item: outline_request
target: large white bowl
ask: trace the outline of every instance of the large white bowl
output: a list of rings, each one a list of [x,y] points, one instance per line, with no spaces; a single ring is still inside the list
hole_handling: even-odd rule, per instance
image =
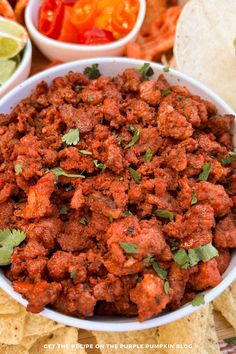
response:
[[[93,59],[67,63],[56,67],[51,68],[32,77],[20,85],[0,101],[0,113],[6,113],[10,111],[14,105],[24,98],[30,95],[36,85],[42,80],[51,83],[54,78],[67,74],[70,70],[75,71],[82,71],[87,66],[98,62],[100,71],[103,75],[114,76],[121,72],[125,69],[131,67],[139,67],[143,65],[143,61],[123,58],[101,58],[97,59]],[[175,311],[164,313],[154,318],[145,321],[141,323],[136,318],[97,316],[84,320],[62,314],[50,309],[45,309],[41,314],[53,320],[72,326],[90,330],[105,331],[116,331],[118,332],[140,330],[160,326],[179,319],[196,311],[200,307],[194,307],[190,304],[186,304],[179,309]],[[165,74],[169,82],[174,85],[180,85],[185,86],[193,93],[213,102],[217,107],[220,114],[235,114],[231,108],[220,98],[213,92],[202,84],[184,74],[178,72],[170,69],[170,72]],[[223,279],[219,285],[212,289],[205,292],[205,300],[207,304],[214,299],[228,287],[232,281],[236,279],[236,251],[234,251],[228,268],[224,274]],[[27,305],[27,301],[23,299],[21,295],[13,291],[10,281],[4,276],[3,272],[0,272],[0,287],[12,297],[25,306]],[[163,66],[158,64],[152,63],[152,67],[155,73],[154,79],[162,72]]]
[[[34,42],[44,55],[50,60],[57,60],[64,62],[87,58],[98,57],[117,56],[121,56],[124,52],[126,46],[130,41],[135,39],[142,25],[145,16],[146,6],[146,0],[139,0],[140,4],[139,12],[136,23],[132,30],[126,36],[121,39],[108,44],[98,45],[84,45],[61,42],[50,38],[40,33],[37,28],[38,24],[39,9],[42,2],[42,0],[30,0],[30,1],[26,9],[25,20],[27,28]]]
[[[16,69],[9,79],[0,87],[0,98],[13,88],[15,87],[25,80],[29,75],[31,67],[32,53],[32,48],[30,40],[28,38],[26,46],[24,50],[23,56],[21,61]]]

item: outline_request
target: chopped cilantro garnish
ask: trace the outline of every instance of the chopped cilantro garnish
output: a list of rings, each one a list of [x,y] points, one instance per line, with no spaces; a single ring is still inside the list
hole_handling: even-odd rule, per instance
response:
[[[140,283],[142,281],[142,277],[141,276],[137,276],[136,281],[138,283]]]
[[[152,152],[150,148],[149,148],[146,150],[145,157],[146,162],[150,163],[152,159]]]
[[[140,133],[139,129],[135,129],[134,132],[134,134],[131,140],[125,147],[125,149],[126,149],[134,145],[135,145],[135,143],[139,140],[140,134]]]
[[[168,95],[172,92],[171,89],[165,89],[161,91],[161,96],[164,97]]]
[[[198,179],[201,181],[207,181],[209,175],[212,168],[212,163],[205,163],[203,166],[202,170],[203,170],[199,176]]]
[[[140,247],[136,244],[127,242],[121,242],[119,243],[120,245],[127,254],[137,254],[139,253],[138,251],[138,247]]]
[[[127,211],[126,209],[122,215],[124,217],[128,217],[133,215],[132,212],[127,209]]]
[[[11,256],[14,250],[14,247],[18,246],[26,237],[26,234],[22,231],[18,229],[12,229],[14,230],[6,229],[2,229],[4,230],[0,230],[0,265],[2,266],[9,265],[11,262]]]
[[[144,260],[143,258],[143,262],[147,263],[149,263],[147,262],[152,263],[154,260],[153,256],[150,256],[146,257]]]
[[[22,173],[23,169],[22,171],[22,165],[20,164],[16,164],[14,167],[14,169],[17,175]]]
[[[191,301],[192,306],[198,306],[203,305],[205,304],[205,300],[203,295],[199,294],[196,294],[195,298]]]
[[[100,162],[96,159],[94,160],[93,161],[93,162],[96,168],[98,168],[102,170],[102,172],[104,172],[106,168],[106,165]]]
[[[165,281],[164,284],[164,290],[167,295],[170,293],[170,286],[168,281]]]
[[[149,80],[150,77],[153,76],[154,72],[152,68],[149,63],[144,63],[144,65],[140,68],[138,68],[139,73],[140,71],[141,76],[141,80],[144,81]]]
[[[71,273],[70,271],[70,278],[74,280],[75,280],[77,276],[77,272],[76,271],[72,271]]]
[[[88,101],[91,102],[94,100],[94,96],[93,95],[89,95],[88,97]]]
[[[162,218],[166,218],[170,220],[171,222],[174,218],[174,214],[171,212],[165,209],[158,209],[154,211],[154,215],[155,215]]]
[[[179,249],[174,255],[173,258],[174,260],[181,268],[186,269],[191,266],[193,266],[197,264],[201,261],[206,262],[213,258],[217,257],[218,255],[218,251],[210,242],[209,244],[190,249],[187,251],[183,249]]]
[[[87,150],[79,150],[80,153],[84,155],[92,155],[92,152],[91,152]]]
[[[56,182],[58,182],[58,178],[59,176],[63,176],[73,178],[85,178],[85,176],[84,175],[76,174],[72,174],[66,173],[63,169],[58,167],[59,168],[55,168],[50,171],[56,176]]]
[[[197,199],[197,195],[195,190],[193,190],[192,194],[191,205],[192,205],[196,204],[198,200]]]
[[[83,90],[84,87],[83,86],[78,84],[78,85],[75,86],[75,90],[78,94],[79,93]]]
[[[86,67],[84,70],[84,74],[87,75],[90,80],[93,80],[98,78],[102,75],[101,74],[98,68],[98,64],[94,64],[90,67]]]
[[[153,268],[160,278],[164,280],[165,278],[166,280],[167,275],[167,271],[161,268],[156,261],[152,261],[151,263],[153,267]]]
[[[80,224],[85,225],[87,224],[86,218],[84,217],[83,216],[80,220]]]
[[[223,165],[227,165],[232,163],[236,157],[236,153],[232,152],[229,152],[228,156],[221,160],[221,161]]]
[[[66,145],[77,145],[80,139],[79,133],[79,129],[77,128],[75,129],[70,129],[69,132],[62,137],[62,142],[66,143]]]
[[[170,71],[168,66],[164,66],[166,67],[163,67],[163,72],[169,72]]]
[[[68,214],[68,210],[67,206],[63,204],[61,207],[60,212],[61,215],[64,215]]]
[[[184,99],[184,100],[180,107],[182,109],[185,107],[189,99],[188,98]]]
[[[135,181],[136,183],[140,182],[141,178],[141,176],[137,171],[130,167],[128,168],[129,172]]]
[[[180,242],[175,241],[177,242],[172,242],[170,246],[171,250],[173,251],[177,249],[178,249],[179,243]]]

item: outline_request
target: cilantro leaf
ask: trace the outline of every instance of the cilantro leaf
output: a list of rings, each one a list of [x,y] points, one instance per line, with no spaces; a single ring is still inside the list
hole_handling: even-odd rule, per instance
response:
[[[171,89],[165,89],[161,91],[161,96],[163,97],[167,96],[172,92]]]
[[[181,268],[186,269],[189,267],[190,263],[190,261],[187,253],[184,249],[180,249],[174,254],[173,258],[174,260]]]
[[[209,261],[209,260],[218,256],[218,250],[210,243],[205,245],[190,249],[187,251],[183,250],[185,249],[180,249],[174,254],[173,258],[174,260],[181,268],[186,269],[191,266],[193,266],[199,263],[200,261],[205,262]]]
[[[193,190],[192,194],[191,205],[192,205],[196,204],[198,200],[197,199],[197,195],[195,190]]]
[[[168,66],[164,66],[166,67],[163,67],[162,71],[163,69],[163,72],[169,72],[170,71]]]
[[[58,167],[59,168],[55,168],[50,171],[56,176],[56,182],[58,182],[58,178],[59,176],[63,176],[73,178],[85,178],[85,176],[84,175],[76,174],[69,174],[65,172],[62,168]]]
[[[184,98],[184,100],[180,107],[182,110],[184,108],[189,100],[187,97],[185,100]]]
[[[236,157],[236,153],[232,152],[229,152],[228,156],[225,158],[221,160],[221,161],[223,165],[227,165],[232,163]]]
[[[142,281],[142,277],[141,276],[137,276],[136,281],[138,283],[140,283]]]
[[[101,74],[98,68],[98,64],[94,64],[90,67],[86,67],[84,70],[84,74],[87,75],[90,80],[93,80],[98,78],[102,75]]]
[[[79,224],[86,225],[87,223],[86,218],[84,217],[82,217],[79,222],[81,223]]]
[[[133,215],[132,212],[127,209],[126,209],[122,215],[124,217],[128,217]]]
[[[154,72],[152,68],[149,63],[144,63],[144,65],[140,68],[138,68],[138,70],[141,75],[141,80],[144,81],[149,80],[150,77],[153,76]]]
[[[152,263],[154,260],[153,256],[150,256],[146,257],[144,260],[143,258],[143,262],[148,262]]]
[[[152,261],[151,263],[152,263],[153,268],[160,278],[164,280],[165,278],[166,280],[167,275],[167,271],[161,268],[156,261]]]
[[[177,249],[179,245],[179,242],[175,241],[177,242],[172,242],[170,245],[171,250],[173,251]]]
[[[18,246],[26,237],[26,234],[22,231],[18,229],[12,229],[14,230],[6,229],[2,229],[4,230],[0,230],[0,265],[7,265],[11,263],[11,256],[14,250],[14,247]]]
[[[120,245],[127,254],[137,254],[139,253],[138,251],[138,247],[140,247],[136,244],[127,242],[121,242],[119,243]]]
[[[58,212],[62,215],[64,215],[68,214],[68,210],[67,206],[63,204],[61,207],[60,212]]]
[[[87,150],[79,150],[80,153],[84,155],[92,155],[92,152],[91,152]]]
[[[104,172],[106,168],[106,165],[100,162],[96,159],[94,160],[93,161],[93,162],[96,168],[98,168],[102,170],[102,172]]]
[[[78,94],[79,93],[83,90],[84,86],[78,84],[78,85],[75,86],[75,90]]]
[[[140,134],[140,133],[139,129],[135,129],[137,130],[134,130],[134,134],[132,139],[131,140],[125,147],[125,149],[126,149],[134,145],[135,145],[135,143],[139,140]]]
[[[62,142],[66,143],[66,145],[77,145],[80,139],[79,133],[79,129],[77,128],[75,129],[70,129],[69,132],[62,137]]]
[[[223,339],[224,341],[225,342],[229,344],[236,344],[236,336],[234,337],[232,337]]]
[[[164,290],[167,295],[170,293],[170,286],[168,281],[165,281],[164,284]]]
[[[150,163],[152,159],[152,152],[150,148],[149,147],[146,151],[145,155],[145,159],[147,163]]]
[[[198,306],[203,305],[205,304],[205,300],[203,295],[199,294],[196,294],[195,298],[191,301],[192,306]]]
[[[139,183],[141,179],[141,176],[137,171],[130,167],[128,167],[129,172],[137,184],[138,183]]]
[[[171,221],[173,221],[174,217],[174,214],[171,212],[165,209],[158,209],[154,211],[154,215],[155,215],[162,218],[166,218],[170,220]]]
[[[207,181],[209,175],[212,168],[212,163],[205,163],[203,166],[202,170],[203,170],[199,176],[198,179],[201,181]]]
[[[22,165],[20,164],[16,164],[14,167],[14,169],[17,175],[22,173],[23,169],[22,171]]]

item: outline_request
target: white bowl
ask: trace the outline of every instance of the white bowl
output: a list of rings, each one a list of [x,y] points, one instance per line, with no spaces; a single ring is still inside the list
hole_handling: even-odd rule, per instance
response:
[[[64,62],[87,58],[111,56],[121,56],[124,52],[126,46],[130,41],[135,39],[141,27],[145,16],[146,6],[145,0],[139,0],[140,3],[140,7],[136,23],[131,32],[121,39],[108,44],[98,45],[84,45],[61,42],[50,38],[40,33],[37,28],[38,22],[39,10],[42,0],[30,0],[25,13],[25,20],[27,28],[34,42],[41,51],[48,59],[53,61],[55,60]]]
[[[13,88],[20,84],[23,80],[24,81],[29,75],[31,67],[32,53],[32,46],[30,41],[28,38],[26,46],[24,50],[23,56],[21,61],[14,72],[11,76],[0,88],[0,98]]]
[[[51,68],[36,75],[30,78],[16,88],[1,100],[0,105],[0,113],[6,113],[10,111],[14,105],[24,98],[30,95],[36,84],[43,80],[49,83],[56,77],[65,75],[70,71],[83,71],[86,66],[90,66],[95,63],[99,63],[99,69],[103,75],[114,76],[121,72],[127,68],[133,67],[137,68],[143,65],[144,61],[124,58],[99,58],[67,63],[62,65]],[[154,318],[152,318],[141,323],[136,318],[97,316],[84,320],[70,316],[65,315],[50,309],[45,309],[41,314],[44,316],[67,325],[89,330],[106,331],[118,331],[116,332],[141,330],[163,325],[177,320],[199,309],[199,307],[194,307],[190,304],[186,304],[179,309],[168,313],[164,313]],[[171,69],[170,72],[166,73],[167,78],[171,84],[185,86],[194,94],[199,95],[215,104],[220,114],[235,114],[231,108],[220,98],[213,92],[202,84],[186,75]],[[214,299],[228,287],[232,281],[236,279],[236,250],[234,250],[229,266],[223,275],[223,279],[219,285],[212,289],[205,292],[205,302],[208,303]],[[25,306],[27,302],[20,294],[13,291],[10,281],[4,276],[3,272],[0,272],[0,287],[12,297]],[[155,63],[151,64],[155,72],[154,79],[161,73],[163,73],[163,66]]]

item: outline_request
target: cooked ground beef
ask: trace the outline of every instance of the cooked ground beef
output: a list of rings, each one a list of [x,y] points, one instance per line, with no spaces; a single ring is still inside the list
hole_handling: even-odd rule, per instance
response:
[[[64,77],[57,77],[50,86],[42,81],[30,96],[19,103],[10,114],[0,114],[0,208],[0,228],[20,229],[26,233],[26,239],[14,250],[10,266],[6,268],[6,275],[13,283],[14,289],[24,295],[29,302],[28,311],[41,312],[45,305],[67,314],[84,318],[97,314],[138,315],[141,321],[159,313],[164,309],[175,309],[193,298],[197,292],[217,285],[230,260],[230,249],[236,248],[236,229],[232,203],[236,203],[235,192],[235,162],[233,158],[225,163],[233,146],[230,130],[234,117],[229,115],[219,115],[214,105],[192,94],[185,88],[170,85],[162,74],[156,81],[143,81],[140,71],[128,69],[115,78],[103,77],[93,80],[80,73],[69,73]],[[187,265],[176,257],[179,251],[189,260],[190,251],[206,246],[218,248],[218,253],[205,259],[201,258]]]

